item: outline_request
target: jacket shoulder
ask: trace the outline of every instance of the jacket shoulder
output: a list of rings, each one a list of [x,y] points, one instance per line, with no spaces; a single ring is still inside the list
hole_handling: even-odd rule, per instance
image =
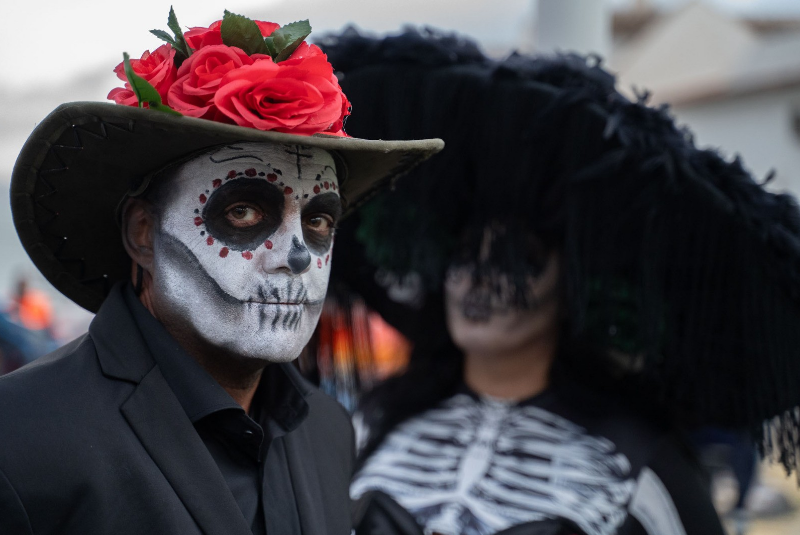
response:
[[[93,359],[96,355],[96,350],[87,332],[80,337],[18,369],[0,378],[0,397],[6,388],[10,388],[19,383],[37,382],[48,376],[61,374],[78,364],[72,356],[85,360],[87,356]]]
[[[102,375],[93,342],[88,334],[82,336],[60,348],[9,374],[0,377],[0,423],[10,418],[17,418],[22,414],[30,414],[38,410],[45,410],[61,403],[70,401],[73,396],[80,396]]]

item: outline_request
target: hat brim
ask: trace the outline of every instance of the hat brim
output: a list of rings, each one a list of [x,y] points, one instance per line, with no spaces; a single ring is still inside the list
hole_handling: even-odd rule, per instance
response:
[[[205,148],[237,142],[264,142],[316,147],[332,152],[337,162],[346,215],[395,179],[444,147],[440,139],[404,141],[367,140],[324,135],[304,136],[259,130],[137,108],[97,102],[78,102],[61,105],[41,122],[26,141],[14,167],[11,182],[11,205],[14,223],[23,246],[38,269],[59,291],[84,308],[96,312],[114,282],[129,278],[130,262],[122,244],[114,213],[120,201],[146,177],[172,163]]]

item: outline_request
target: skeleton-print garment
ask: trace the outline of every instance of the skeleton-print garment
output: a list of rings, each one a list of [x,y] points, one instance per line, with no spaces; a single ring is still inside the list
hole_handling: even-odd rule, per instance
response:
[[[374,489],[388,494],[412,514],[427,534],[460,535],[488,535],[516,525],[552,518],[562,518],[573,522],[589,535],[609,535],[623,532],[653,535],[686,535],[686,531],[668,490],[656,473],[644,464],[654,449],[655,435],[624,418],[585,418],[583,422],[576,422],[576,412],[559,403],[556,394],[548,392],[526,402],[516,404],[459,393],[437,407],[407,421],[391,432],[358,473],[351,487],[351,495],[355,499]],[[711,526],[719,523],[712,510]],[[636,527],[628,531],[620,531],[623,525]]]

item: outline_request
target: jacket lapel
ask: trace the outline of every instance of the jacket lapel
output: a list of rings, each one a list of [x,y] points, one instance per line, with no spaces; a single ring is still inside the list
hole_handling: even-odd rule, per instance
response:
[[[151,457],[167,479],[203,532],[212,535],[223,533],[234,535],[248,535],[252,533],[217,466],[156,366],[142,379],[135,391],[121,408],[123,414]]]
[[[209,535],[251,535],[252,533],[215,462],[195,430],[192,424],[155,363],[124,301],[123,285],[116,285],[110,292],[90,326],[89,333],[95,345],[103,373],[112,380],[128,381],[137,385],[133,393],[121,406],[122,413],[150,456],[169,482],[202,531]]]

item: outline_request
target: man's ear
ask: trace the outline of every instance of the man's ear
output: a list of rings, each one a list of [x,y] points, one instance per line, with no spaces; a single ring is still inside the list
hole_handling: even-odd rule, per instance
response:
[[[129,198],[124,205],[121,220],[123,244],[128,254],[134,262],[149,272],[152,272],[153,260],[153,245],[157,219],[153,206],[144,199]]]

